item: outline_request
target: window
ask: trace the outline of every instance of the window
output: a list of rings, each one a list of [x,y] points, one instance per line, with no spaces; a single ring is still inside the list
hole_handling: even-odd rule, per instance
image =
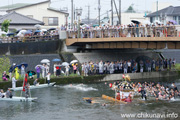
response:
[[[33,15],[27,15],[27,17],[33,18]]]
[[[180,25],[180,17],[179,15],[177,24]]]
[[[175,20],[177,20],[177,16],[173,16],[173,20],[177,21]]]
[[[45,17],[44,16],[43,21],[45,24],[45,25],[49,26],[47,25],[52,26],[58,26],[58,17]]]

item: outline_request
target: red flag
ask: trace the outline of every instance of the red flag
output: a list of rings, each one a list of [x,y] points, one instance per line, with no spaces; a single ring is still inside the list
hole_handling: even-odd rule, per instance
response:
[[[26,74],[25,77],[23,87],[23,91],[25,91],[25,87],[27,83],[28,74]]]

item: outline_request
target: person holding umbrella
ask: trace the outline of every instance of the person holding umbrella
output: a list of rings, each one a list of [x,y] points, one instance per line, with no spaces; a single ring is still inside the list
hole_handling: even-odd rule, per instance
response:
[[[40,66],[36,66],[37,78],[37,79],[40,78],[40,73],[41,67]]]

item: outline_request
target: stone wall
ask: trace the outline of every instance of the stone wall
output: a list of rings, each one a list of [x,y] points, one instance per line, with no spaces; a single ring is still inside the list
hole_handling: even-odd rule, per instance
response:
[[[15,43],[1,43],[0,46],[0,55],[13,55],[30,54],[35,54],[40,53],[38,54],[43,54],[58,53],[59,50],[61,50],[61,41],[59,40],[55,41],[49,41],[35,42]]]

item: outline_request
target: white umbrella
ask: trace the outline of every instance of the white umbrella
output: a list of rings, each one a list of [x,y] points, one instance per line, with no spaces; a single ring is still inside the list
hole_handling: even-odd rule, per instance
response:
[[[70,64],[66,62],[64,62],[63,61],[62,66],[68,66]]]
[[[8,34],[6,32],[2,31],[0,34]]]
[[[48,30],[46,29],[41,29],[41,31],[46,32]]]
[[[40,61],[42,62],[40,63],[50,63],[50,60],[46,59],[44,59]]]
[[[77,63],[78,63],[78,60],[74,60],[70,62],[70,64]]]
[[[34,26],[36,29],[36,30],[39,29],[41,29],[41,25],[37,24]]]
[[[16,35],[19,36],[20,36],[20,35],[25,33],[27,30],[20,30],[18,34]]]
[[[154,23],[162,24],[159,20],[155,20]]]

